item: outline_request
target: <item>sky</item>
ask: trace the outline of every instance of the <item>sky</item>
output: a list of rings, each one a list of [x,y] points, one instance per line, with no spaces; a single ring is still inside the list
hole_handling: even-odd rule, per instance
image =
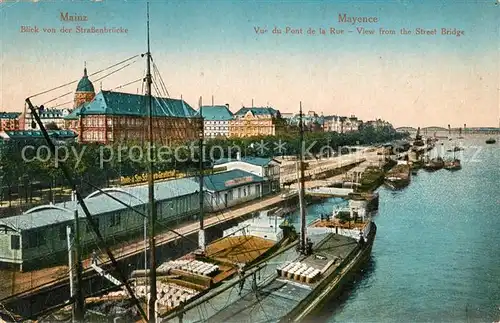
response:
[[[150,43],[153,58],[171,98],[182,98],[196,109],[200,95],[205,103],[228,104],[233,112],[245,106],[271,106],[283,112],[298,112],[300,101],[304,110],[326,115],[355,115],[364,120],[380,118],[398,126],[500,126],[500,0],[410,1],[233,1],[225,0],[169,1],[151,0],[150,5]],[[35,94],[81,78],[85,61],[89,75],[147,50],[146,1],[93,0],[69,1],[0,1],[0,38],[1,44],[0,111],[23,111],[25,98]],[[146,59],[139,57],[128,61],[131,65],[99,81],[106,72],[90,77],[97,92],[101,89],[135,93],[143,93],[142,81],[119,87],[145,76]],[[63,95],[76,89],[74,84],[32,98],[33,104],[41,104],[61,96],[45,105],[72,108],[73,94]],[[85,28],[125,28],[128,32],[119,34],[85,34],[75,32],[78,26]],[[376,17],[378,22],[340,22],[339,15],[349,17]],[[88,21],[62,22],[60,16],[66,12],[70,15],[86,16]],[[463,32],[460,36],[441,34],[441,28]],[[22,26],[38,27],[39,33],[21,32]],[[417,28],[437,32],[433,35],[416,35]],[[302,29],[302,34],[285,33],[288,26],[292,30]],[[395,34],[381,34],[380,29],[394,30]],[[330,29],[343,30],[343,34],[330,34]],[[360,34],[360,29],[373,30],[373,34]],[[56,28],[56,33],[45,32],[43,28]],[[402,27],[412,33],[401,34]],[[72,32],[60,32],[64,26]],[[268,31],[258,34],[255,29]],[[308,34],[309,27],[316,34]],[[281,29],[281,35],[272,32]]]

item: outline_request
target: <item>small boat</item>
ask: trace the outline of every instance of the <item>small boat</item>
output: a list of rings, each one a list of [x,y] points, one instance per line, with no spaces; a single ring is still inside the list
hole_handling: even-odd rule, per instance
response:
[[[432,159],[426,163],[424,165],[424,169],[428,170],[429,171],[435,171],[443,168],[444,166],[444,161],[441,157],[437,157]]]
[[[461,151],[464,149],[461,147],[456,146],[452,149],[448,149],[447,152],[454,152]]]
[[[486,144],[495,144],[496,142],[497,141],[493,138],[490,138],[486,140]]]
[[[384,183],[388,186],[394,190],[402,188],[410,184],[410,165],[403,161],[399,161],[397,165],[389,171],[384,179]]]
[[[461,169],[461,164],[460,159],[452,159],[454,160],[446,161],[444,167],[444,168],[448,170],[453,171]]]

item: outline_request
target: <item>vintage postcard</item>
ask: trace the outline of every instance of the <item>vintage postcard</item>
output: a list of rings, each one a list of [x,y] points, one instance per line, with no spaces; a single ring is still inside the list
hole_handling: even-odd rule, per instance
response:
[[[0,322],[500,322],[500,2],[499,0],[291,1],[35,0],[0,0]]]

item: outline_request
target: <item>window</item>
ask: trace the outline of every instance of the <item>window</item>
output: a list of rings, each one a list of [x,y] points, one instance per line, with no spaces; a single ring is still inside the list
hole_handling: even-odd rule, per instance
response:
[[[42,246],[47,244],[46,243],[45,236],[42,234],[38,234],[37,236],[38,240],[37,238],[38,242],[38,246]]]
[[[86,232],[88,233],[93,232],[90,222],[89,223],[88,221],[87,226]],[[99,219],[95,217],[93,217],[93,220],[96,224],[99,229]]]
[[[19,250],[20,248],[20,236],[16,235],[11,235],[11,249],[14,250]]]
[[[66,240],[67,234],[67,230],[66,226],[60,226],[59,229],[59,239],[62,240]]]
[[[118,214],[114,214],[110,216],[110,227],[117,226],[119,226],[121,222],[120,215]]]

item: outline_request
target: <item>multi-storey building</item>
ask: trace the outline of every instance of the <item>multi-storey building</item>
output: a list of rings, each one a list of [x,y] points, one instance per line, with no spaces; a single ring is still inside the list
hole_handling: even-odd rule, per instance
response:
[[[340,126],[339,117],[335,115],[331,116],[324,116],[322,125],[323,127],[323,131],[328,132],[341,132],[340,130]]]
[[[234,114],[234,118],[230,121],[229,132],[229,137],[240,137],[263,136],[276,135],[283,131],[285,123],[281,116],[280,112],[270,107],[254,107],[250,108],[244,107]]]
[[[334,132],[343,133],[347,132],[358,131],[359,127],[362,122],[356,116],[352,115],[350,117],[340,116],[325,116],[323,122],[323,130],[329,132]]]
[[[134,94],[105,91],[100,91],[91,102],[85,103],[66,117],[71,129],[78,132],[80,142],[95,142],[106,143],[127,141],[132,142],[149,141],[148,130],[149,121],[148,116],[147,96]],[[193,140],[199,137],[199,133],[201,129],[200,119],[195,117],[195,110],[185,102],[181,100],[167,98],[153,97],[152,103],[153,135],[153,141],[167,145],[178,142]]]
[[[149,122],[148,116],[149,109],[147,96],[134,94],[108,91],[101,91],[95,95],[94,87],[89,79],[85,67],[84,75],[78,84],[74,99],[74,110],[64,118],[66,125],[65,129],[71,129],[77,133],[80,142],[94,142],[107,143],[128,141],[133,142],[143,142],[149,140],[148,130]],[[169,145],[173,143],[198,139],[201,128],[200,119],[195,117],[195,110],[188,104],[182,100],[157,97],[152,97],[153,142]]]
[[[359,130],[359,126],[361,122],[356,116],[352,115],[348,118],[346,118],[344,126],[344,131],[347,132],[357,131]]]
[[[41,121],[44,126],[46,126],[50,124],[54,124],[59,129],[65,129],[66,125],[64,117],[70,114],[72,110],[66,108],[58,109],[53,108],[49,108],[39,112],[39,116]],[[30,129],[33,130],[39,130],[38,123],[33,123],[34,119],[32,115],[28,109],[24,114],[24,119],[25,119],[24,123],[26,126],[26,130]]]
[[[21,113],[17,112],[0,112],[0,130],[4,131],[7,130],[19,130],[20,128],[20,117]]]
[[[229,126],[230,122],[233,118],[233,115],[228,106],[224,104],[224,106],[201,106],[202,116],[204,120],[204,134],[205,138],[225,137],[229,137]],[[199,110],[197,114],[199,116]]]

